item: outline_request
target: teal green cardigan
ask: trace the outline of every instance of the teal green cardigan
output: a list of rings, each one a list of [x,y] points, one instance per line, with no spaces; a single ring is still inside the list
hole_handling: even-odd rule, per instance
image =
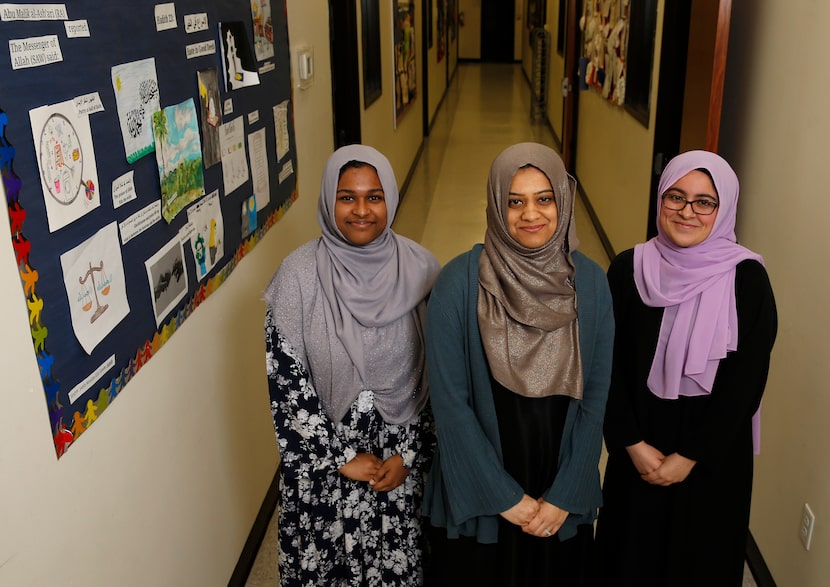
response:
[[[427,307],[426,350],[431,402],[436,422],[438,442],[432,468],[427,480],[423,512],[435,527],[446,527],[448,537],[473,536],[481,543],[496,543],[498,538],[498,514],[517,504],[524,493],[523,488],[504,470],[498,426],[486,359],[479,332],[477,310],[479,261],[483,247],[477,244],[472,250],[453,259],[441,272],[432,291]],[[599,266],[581,253],[573,252],[578,311],[579,340],[584,378],[583,400],[570,400],[564,429],[556,480],[543,496],[547,501],[571,513],[559,531],[561,541],[574,536],[578,525],[593,522],[602,501],[598,465],[602,443],[602,428],[611,370],[614,327],[611,298],[605,274]]]

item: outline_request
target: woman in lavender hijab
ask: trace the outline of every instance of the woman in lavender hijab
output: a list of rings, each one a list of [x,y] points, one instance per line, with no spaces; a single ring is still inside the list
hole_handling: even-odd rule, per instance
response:
[[[670,161],[659,181],[657,237],[617,256],[608,272],[617,326],[611,387],[603,430],[609,455],[603,487],[604,504],[596,528],[604,586],[741,586],[748,530],[754,452],[759,446],[759,411],[777,327],[777,314],[771,286],[760,256],[736,243],[735,228],[739,183],[734,171],[722,157],[706,151],[690,151]]]
[[[423,582],[420,516],[424,470],[429,466],[434,443],[434,429],[427,399],[423,343],[425,300],[440,267],[435,257],[424,248],[390,230],[399,199],[395,177],[387,159],[370,146],[354,145],[338,149],[329,159],[324,172],[318,209],[322,236],[300,247],[284,260],[264,294],[268,305],[265,326],[267,370],[272,413],[281,459],[278,531],[280,584],[284,586],[416,586]]]

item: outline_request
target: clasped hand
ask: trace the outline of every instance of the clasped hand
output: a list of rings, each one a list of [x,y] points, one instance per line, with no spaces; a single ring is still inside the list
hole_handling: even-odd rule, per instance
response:
[[[688,476],[695,465],[696,461],[684,457],[678,453],[673,453],[667,456],[657,449],[643,440],[633,445],[625,447],[635,467],[643,480],[651,484],[662,486],[667,486],[684,481]]]
[[[396,454],[383,461],[375,455],[365,453],[358,453],[354,458],[339,469],[340,473],[352,480],[368,482],[375,491],[390,491],[403,483],[410,470],[404,467],[402,457]]]
[[[556,534],[568,516],[568,512],[557,507],[541,498],[535,499],[526,494],[516,505],[500,514],[505,520],[521,527],[524,532],[539,537],[549,537]]]

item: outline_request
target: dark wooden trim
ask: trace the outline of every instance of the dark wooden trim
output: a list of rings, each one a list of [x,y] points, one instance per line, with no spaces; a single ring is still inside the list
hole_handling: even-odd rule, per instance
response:
[[[280,464],[275,472],[273,479],[258,513],[235,568],[228,583],[228,587],[244,587],[252,569],[271,520],[276,510],[279,494],[279,488]]]
[[[422,140],[419,146],[419,148],[413,161],[409,169],[406,177],[399,191],[399,204],[398,209],[400,209],[400,202],[402,202],[410,184],[416,168],[423,153],[424,147],[424,140]]]
[[[577,191],[585,207],[593,226],[596,231],[610,263],[616,257],[616,253],[595,211],[592,206],[590,201],[577,177]]]
[[[750,531],[747,539],[746,559],[747,565],[758,587],[777,587],[773,577],[765,562],[758,546]]]
[[[717,152],[718,144],[726,67],[729,33],[731,20],[732,0],[720,0],[712,71],[712,77],[707,125],[706,149],[713,152]]]

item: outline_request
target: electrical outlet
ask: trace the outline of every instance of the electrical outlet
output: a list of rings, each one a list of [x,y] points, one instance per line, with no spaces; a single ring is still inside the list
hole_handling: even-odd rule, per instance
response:
[[[815,523],[815,517],[809,505],[805,503],[803,508],[799,533],[801,541],[806,551],[810,551],[811,541]]]

